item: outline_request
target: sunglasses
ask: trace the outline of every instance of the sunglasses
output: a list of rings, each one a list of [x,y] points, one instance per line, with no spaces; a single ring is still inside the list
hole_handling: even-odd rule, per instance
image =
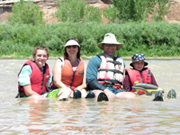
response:
[[[107,47],[115,47],[117,45],[113,44],[103,44]]]
[[[68,49],[72,48],[70,47],[76,48],[78,46],[75,45],[71,45],[73,46],[67,46]]]

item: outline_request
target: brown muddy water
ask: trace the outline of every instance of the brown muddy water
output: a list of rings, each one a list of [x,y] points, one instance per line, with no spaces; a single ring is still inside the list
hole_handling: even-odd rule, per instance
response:
[[[0,134],[6,135],[13,134],[41,134],[45,135],[66,134],[139,134],[176,134],[180,134],[180,94],[179,90],[180,82],[180,60],[149,60],[148,63],[160,87],[166,91],[164,95],[164,102],[156,102],[152,101],[154,96],[139,96],[133,99],[114,99],[108,102],[96,102],[95,99],[71,99],[66,102],[59,101],[55,99],[48,99],[44,101],[30,101],[27,99],[19,99],[15,98],[17,91],[17,75],[22,65],[27,60],[0,60],[0,99]],[[175,89],[177,93],[177,99],[166,99],[167,91],[171,88]],[[48,60],[51,70],[55,61],[56,60]],[[129,66],[130,61],[125,61],[127,69]]]

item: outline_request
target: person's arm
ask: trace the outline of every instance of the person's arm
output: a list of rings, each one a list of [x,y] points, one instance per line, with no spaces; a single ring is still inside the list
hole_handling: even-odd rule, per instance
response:
[[[81,85],[76,87],[75,89],[81,90],[86,88],[87,84],[86,86],[86,71],[87,65],[88,64],[84,63],[84,72],[83,81]]]
[[[55,85],[59,88],[68,88],[61,80],[61,73],[62,75],[61,71],[63,66],[63,62],[59,59],[57,59],[54,65],[52,73],[53,73],[53,80]]]
[[[132,87],[131,89],[131,85],[130,80],[128,74],[126,74],[124,80],[123,85],[123,89],[127,91],[131,91]]]
[[[152,84],[157,86],[158,88],[158,85],[153,74],[151,72],[151,76]]]
[[[90,60],[89,60],[87,68],[86,75],[87,85],[92,89],[106,90],[104,89],[106,88],[97,81],[97,77],[98,69],[101,63],[101,59],[97,56],[94,57]]]
[[[24,90],[27,96],[37,95],[41,96],[40,95],[31,89],[31,85],[27,85],[23,86],[24,88]]]
[[[32,73],[32,70],[30,66],[29,65],[25,65],[27,66],[24,66],[19,74],[18,81],[19,85],[23,87],[26,95],[29,96],[35,95],[39,95],[39,94],[32,90],[31,86],[30,77]]]

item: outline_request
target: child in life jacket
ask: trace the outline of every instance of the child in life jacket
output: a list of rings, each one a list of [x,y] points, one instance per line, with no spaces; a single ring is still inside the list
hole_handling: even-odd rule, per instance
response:
[[[18,75],[18,95],[15,97],[19,98],[17,97],[23,98],[28,97],[31,99],[37,99],[41,100],[46,98],[47,93],[49,92],[50,82],[51,77],[48,64],[46,63],[48,59],[49,55],[48,49],[44,46],[43,45],[39,45],[34,48],[32,53],[33,57],[34,60],[29,60],[24,63]]]
[[[132,55],[132,63],[130,63],[130,66],[133,68],[125,69],[126,70],[125,75],[124,82],[123,86],[126,91],[132,91],[133,93],[134,89],[133,91],[132,87],[136,82],[141,83],[148,83],[158,86],[157,82],[156,81],[154,76],[151,71],[148,67],[145,67],[149,64],[145,61],[145,55],[140,53],[139,53]],[[138,94],[144,94],[145,92],[141,90],[141,91],[138,92]]]

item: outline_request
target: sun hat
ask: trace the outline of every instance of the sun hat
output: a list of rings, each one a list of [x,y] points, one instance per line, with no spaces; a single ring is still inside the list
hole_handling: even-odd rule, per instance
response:
[[[145,55],[140,53],[136,53],[138,54],[134,54],[132,57],[132,63],[130,63],[130,67],[131,65],[133,68],[133,63],[136,62],[140,61],[144,61],[144,66],[147,66],[148,64],[145,60]]]
[[[99,43],[98,42],[98,47],[103,50],[103,44],[113,44],[117,45],[117,50],[121,49],[123,46],[123,44],[118,42],[117,41],[115,35],[111,33],[106,33],[108,34],[105,34],[103,42]]]
[[[68,40],[64,47],[75,45],[79,47],[80,47],[79,43],[77,41],[73,40],[69,40],[69,42]]]

